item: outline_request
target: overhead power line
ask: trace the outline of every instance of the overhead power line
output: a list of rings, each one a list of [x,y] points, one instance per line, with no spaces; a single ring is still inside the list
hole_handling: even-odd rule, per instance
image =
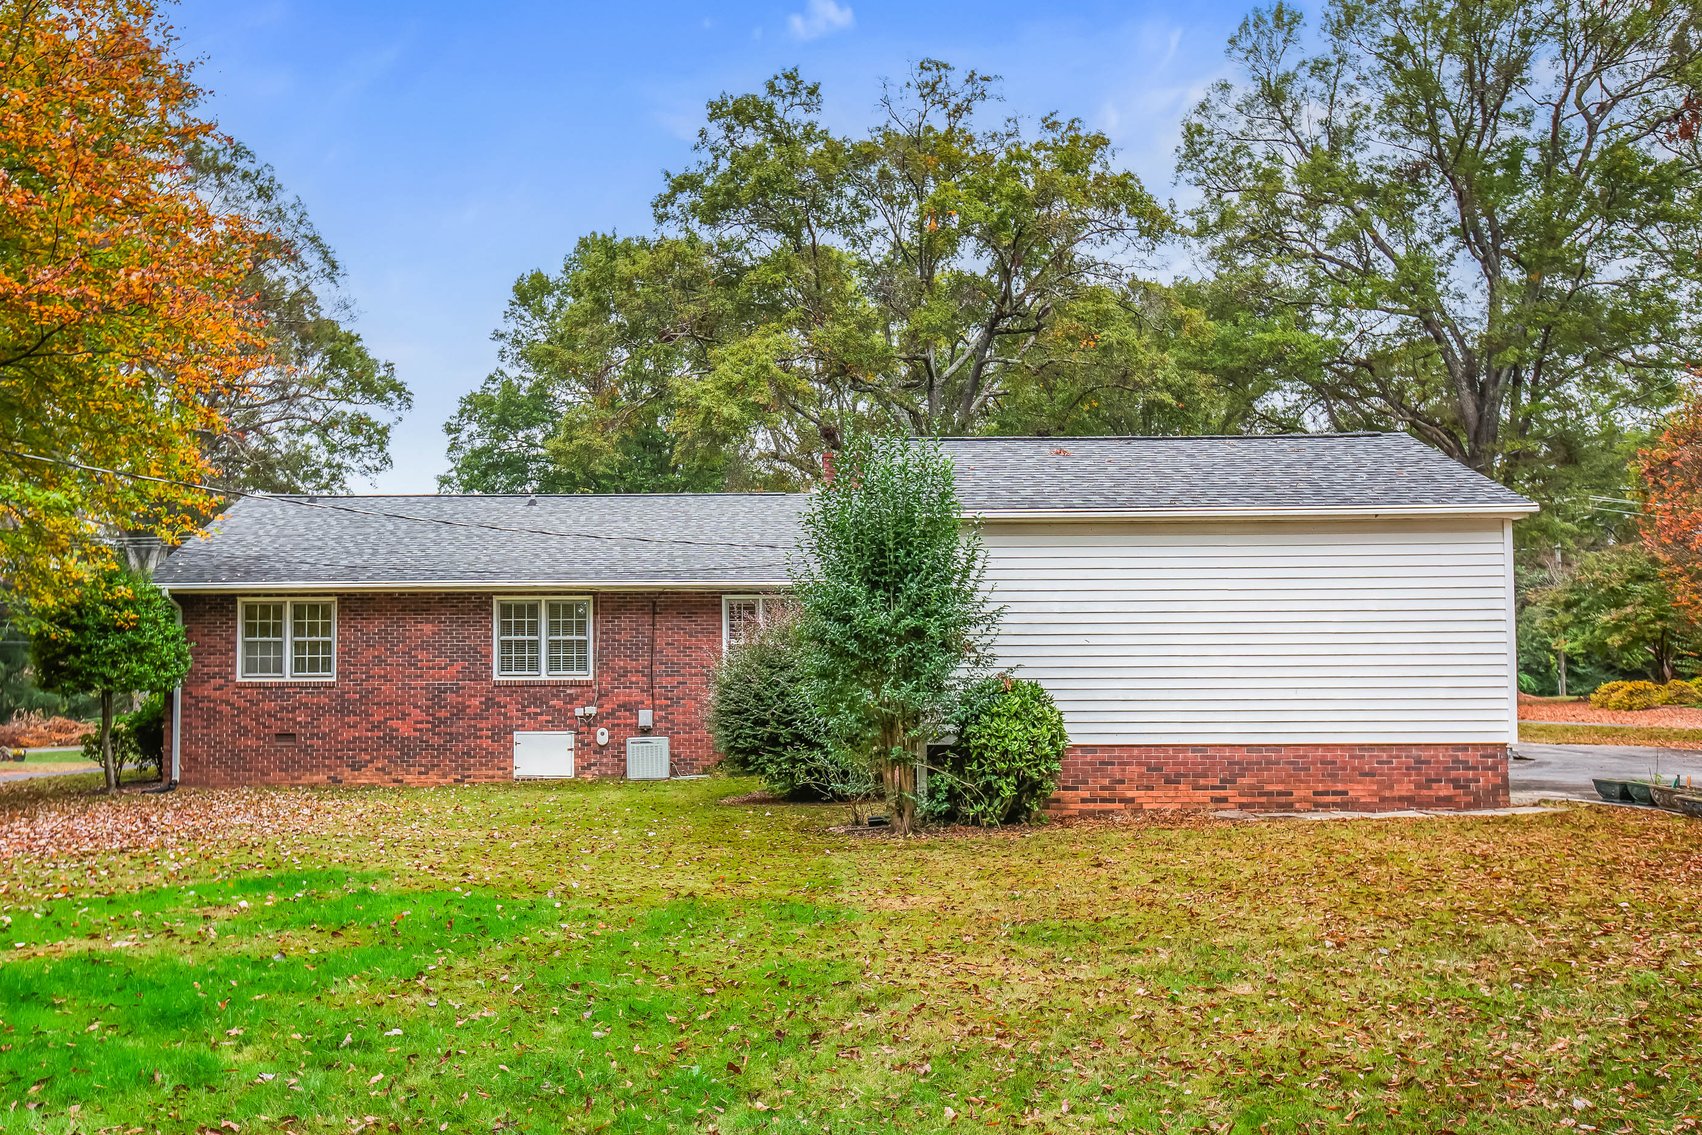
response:
[[[506,533],[622,543],[638,543],[716,548],[742,548],[793,551],[794,545],[760,542],[717,540],[695,540],[690,538],[569,531],[502,525],[486,522],[417,515],[309,499],[300,496],[267,494],[198,484],[174,479],[95,466],[67,459],[14,450],[0,450],[12,457],[125,479],[174,486],[221,496],[268,501],[312,509],[449,527]]]

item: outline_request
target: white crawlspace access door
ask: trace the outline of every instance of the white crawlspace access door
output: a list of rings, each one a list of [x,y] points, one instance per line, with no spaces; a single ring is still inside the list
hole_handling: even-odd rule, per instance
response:
[[[527,778],[566,778],[574,775],[574,733],[570,731],[532,731],[513,733],[514,778],[518,779]]]

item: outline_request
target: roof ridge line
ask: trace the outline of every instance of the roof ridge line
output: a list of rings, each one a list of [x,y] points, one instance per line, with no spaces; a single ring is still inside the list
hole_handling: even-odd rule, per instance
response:
[[[944,435],[923,440],[946,441],[1034,441],[1057,442],[1110,441],[1181,441],[1305,439],[1328,440],[1355,438],[1412,437],[1402,431],[1337,431],[1333,432],[1301,432],[1246,434],[1107,435]]]
[[[248,494],[245,499],[259,500],[326,501],[345,500],[509,500],[524,501],[530,499],[569,500],[647,499],[762,498],[778,498],[808,496],[806,491],[776,490],[749,490],[745,491],[702,491],[575,493],[309,493],[304,492]]]

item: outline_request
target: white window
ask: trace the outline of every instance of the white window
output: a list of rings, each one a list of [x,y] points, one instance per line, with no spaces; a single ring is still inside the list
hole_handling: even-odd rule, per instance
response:
[[[253,680],[329,680],[335,677],[336,600],[247,599],[239,601],[238,678]]]
[[[498,598],[495,602],[495,671],[498,678],[589,678],[592,668],[591,600],[585,598]]]
[[[793,602],[789,597],[770,595],[730,595],[723,598],[723,627],[724,649],[750,641],[767,625],[789,615],[793,609]]]

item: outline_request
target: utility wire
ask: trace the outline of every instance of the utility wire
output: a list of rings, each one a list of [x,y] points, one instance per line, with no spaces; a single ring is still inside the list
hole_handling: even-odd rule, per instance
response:
[[[458,528],[474,529],[513,534],[545,536],[619,543],[641,543],[719,548],[743,548],[793,551],[794,545],[753,542],[692,540],[688,538],[564,531],[510,526],[474,521],[414,515],[306,499],[301,496],[265,494],[198,484],[164,477],[134,473],[86,464],[67,459],[14,450],[0,450],[11,457],[126,479],[180,487],[217,495],[276,502],[307,508],[385,519],[391,519]]]

